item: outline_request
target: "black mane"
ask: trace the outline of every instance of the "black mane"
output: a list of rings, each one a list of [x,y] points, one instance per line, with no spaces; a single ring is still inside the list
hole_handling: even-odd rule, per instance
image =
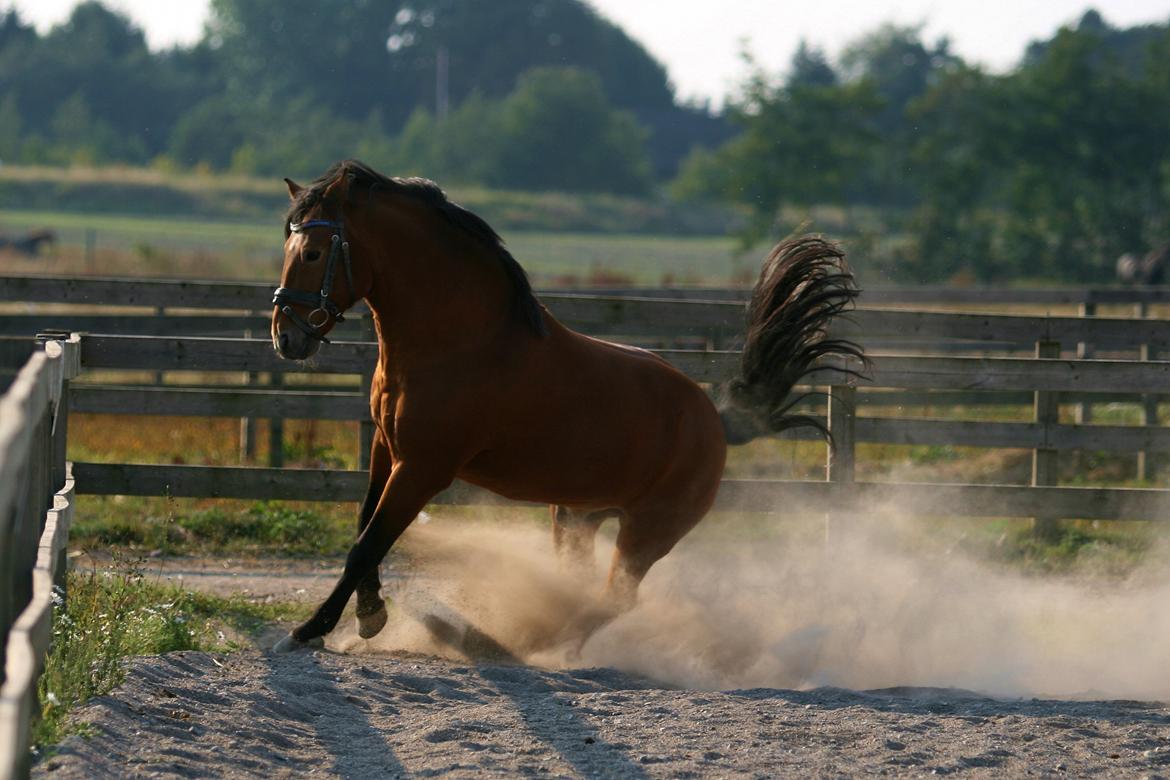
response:
[[[438,185],[424,178],[392,178],[379,173],[357,160],[344,160],[334,164],[321,176],[300,191],[285,217],[285,231],[287,237],[290,223],[299,222],[320,202],[328,186],[342,176],[349,177],[349,194],[362,191],[371,196],[380,189],[410,197],[436,209],[452,224],[480,242],[499,260],[515,293],[514,306],[516,314],[538,335],[544,335],[545,331],[542,309],[532,290],[526,273],[507,249],[499,235],[479,216],[451,201]]]

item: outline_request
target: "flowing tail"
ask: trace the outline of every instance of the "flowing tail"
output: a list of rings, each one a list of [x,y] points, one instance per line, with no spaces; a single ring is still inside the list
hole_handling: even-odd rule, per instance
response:
[[[793,387],[814,369],[815,362],[824,355],[856,359],[863,368],[868,363],[861,346],[849,340],[826,338],[826,328],[834,317],[850,308],[859,293],[842,251],[835,245],[812,235],[780,242],[767,257],[749,303],[741,375],[722,387],[718,404],[728,444],[743,444],[761,436],[797,427],[813,427],[832,444],[832,437],[826,425],[819,419],[790,411],[811,392],[789,399]],[[862,376],[859,370],[838,368],[843,374]]]

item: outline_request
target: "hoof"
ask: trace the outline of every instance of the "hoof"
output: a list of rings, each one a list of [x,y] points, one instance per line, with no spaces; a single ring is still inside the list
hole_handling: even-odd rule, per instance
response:
[[[377,635],[386,625],[388,618],[388,614],[384,604],[383,604],[380,609],[372,613],[365,615],[359,615],[357,618],[359,636],[363,639],[369,639]]]
[[[324,641],[322,637],[315,637],[304,642],[296,640],[290,633],[277,642],[272,649],[272,653],[284,653],[293,652],[301,650],[320,649],[324,647]]]

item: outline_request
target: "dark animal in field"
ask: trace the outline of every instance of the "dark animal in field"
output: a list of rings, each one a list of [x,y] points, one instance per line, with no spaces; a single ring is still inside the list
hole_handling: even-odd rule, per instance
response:
[[[791,413],[790,391],[824,355],[863,361],[860,346],[824,337],[829,320],[850,306],[858,294],[840,249],[817,237],[783,241],[768,254],[749,305],[742,374],[722,390],[718,407],[704,389],[664,360],[647,351],[588,337],[566,328],[535,298],[524,271],[486,222],[452,202],[429,180],[388,178],[355,161],[344,161],[305,188],[287,180],[292,205],[285,222],[284,268],[275,296],[271,339],[280,356],[297,361],[312,357],[353,302],[364,298],[373,314],[380,350],[371,388],[371,411],[375,425],[368,491],[360,512],[358,535],[336,587],[314,614],[277,645],[282,650],[317,642],[333,629],[355,591],[359,634],[371,638],[388,620],[377,567],[397,539],[432,498],[459,479],[511,499],[551,504],[555,546],[571,565],[592,560],[595,533],[606,517],[621,522],[605,592],[596,606],[568,618],[556,641],[580,644],[596,629],[633,604],[641,579],[711,508],[721,481],[727,445],[795,426],[823,427],[819,420]],[[847,362],[833,369],[856,374]]]
[[[1128,253],[1119,257],[1116,266],[1117,280],[1124,284],[1149,285],[1161,285],[1167,282],[1168,265],[1170,265],[1170,243],[1153,250],[1141,257]]]
[[[44,229],[27,232],[24,236],[16,236],[0,234],[0,252],[7,250],[29,257],[34,257],[38,255],[42,246],[55,243],[57,239],[55,232],[48,229]]]

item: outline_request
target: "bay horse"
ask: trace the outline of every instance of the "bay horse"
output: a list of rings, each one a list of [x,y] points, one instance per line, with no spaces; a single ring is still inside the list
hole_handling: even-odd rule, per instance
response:
[[[742,443],[769,432],[806,424],[825,430],[819,420],[791,413],[790,390],[823,354],[865,359],[857,344],[824,337],[828,320],[851,305],[858,292],[839,248],[812,236],[783,242],[769,253],[749,304],[742,375],[720,389],[718,406],[698,384],[651,352],[580,335],[561,324],[536,298],[522,269],[487,222],[449,200],[430,180],[389,178],[356,161],[346,159],[306,187],[285,179],[292,203],[285,221],[284,263],[271,325],[272,344],[282,359],[303,360],[314,355],[344,311],[361,298],[369,304],[380,351],[370,390],[370,409],[376,428],[370,460],[369,486],[359,514],[358,534],[336,586],[314,614],[278,643],[276,651],[321,645],[356,591],[359,636],[372,638],[388,621],[377,569],[390,548],[429,501],[457,478],[512,499],[552,505],[554,546],[567,562],[592,560],[594,535],[607,516],[620,518],[615,551],[600,605],[568,633],[582,643],[593,631],[633,604],[640,581],[712,507],[724,467],[727,443]]]

